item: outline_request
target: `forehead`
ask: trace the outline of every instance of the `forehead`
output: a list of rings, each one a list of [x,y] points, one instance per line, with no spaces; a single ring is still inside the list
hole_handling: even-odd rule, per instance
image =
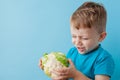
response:
[[[71,27],[71,34],[74,35],[79,35],[92,36],[98,33],[96,31],[94,28],[81,28],[77,29],[73,27]]]

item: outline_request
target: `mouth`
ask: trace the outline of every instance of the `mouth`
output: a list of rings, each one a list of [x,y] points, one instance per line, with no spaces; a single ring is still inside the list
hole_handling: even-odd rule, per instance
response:
[[[85,51],[85,48],[83,47],[77,47],[78,51],[83,52]]]

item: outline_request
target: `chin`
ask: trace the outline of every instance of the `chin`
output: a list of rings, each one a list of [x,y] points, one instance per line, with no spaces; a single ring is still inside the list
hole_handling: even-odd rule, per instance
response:
[[[86,52],[77,51],[81,54],[86,54]]]
[[[90,51],[79,51],[79,50],[77,51],[81,54],[86,54]]]

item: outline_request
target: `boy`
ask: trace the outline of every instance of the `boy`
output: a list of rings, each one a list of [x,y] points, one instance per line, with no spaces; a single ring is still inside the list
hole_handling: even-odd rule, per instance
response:
[[[93,2],[86,2],[78,8],[73,14],[71,17],[70,24],[71,22],[71,28],[72,41],[75,47],[71,48],[67,55],[67,59],[68,57],[69,59],[70,66],[68,68],[64,68],[59,70],[52,71],[58,75],[59,75],[59,77],[52,79],[55,80],[64,80],[72,78],[72,79],[77,80],[110,80],[112,73],[113,75],[114,67],[114,62],[111,55],[105,50],[104,50],[100,44],[101,40],[102,42],[106,36],[106,20],[107,16],[106,11],[103,6],[97,3]]]

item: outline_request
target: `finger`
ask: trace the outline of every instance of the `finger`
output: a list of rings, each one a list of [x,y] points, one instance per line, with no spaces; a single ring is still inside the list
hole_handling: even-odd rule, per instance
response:
[[[39,60],[38,65],[39,67],[41,64],[41,60]]]
[[[65,80],[69,77],[65,76],[59,76],[53,79],[54,80]]]
[[[69,72],[68,74],[68,71],[64,72],[60,72],[54,71],[53,73],[60,77],[66,78],[65,76],[68,76]],[[60,78],[60,79],[61,79],[62,78]]]
[[[68,59],[69,62],[71,66],[75,66],[74,65],[71,59]]]
[[[42,64],[42,59],[39,59],[39,61],[38,65]]]
[[[55,74],[59,76],[60,76],[60,72],[56,70],[51,70],[51,73]]]
[[[43,71],[44,67],[42,64],[42,59],[40,59],[38,65]]]
[[[62,74],[66,74],[66,72],[67,72],[69,68],[63,67],[65,68],[57,69],[53,70],[57,72],[58,72]]]

